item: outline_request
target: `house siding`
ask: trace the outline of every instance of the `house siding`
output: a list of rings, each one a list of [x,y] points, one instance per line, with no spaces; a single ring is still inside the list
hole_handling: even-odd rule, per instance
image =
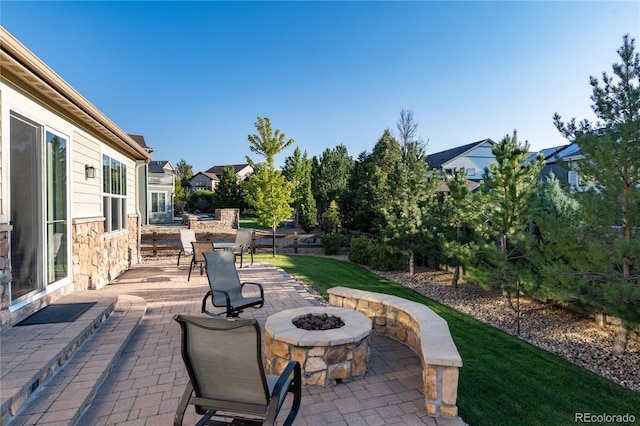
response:
[[[490,165],[495,159],[495,158],[491,151],[493,146],[490,143],[486,142],[475,147],[469,151],[443,164],[442,168],[446,170],[448,169],[457,170],[463,167],[467,170],[473,169],[475,174],[467,177],[472,180],[481,180],[484,169]]]
[[[139,218],[136,207],[136,160],[147,161],[152,158],[134,141],[9,34],[0,26],[0,51],[3,63],[3,72],[0,76],[0,323],[1,330],[67,294],[81,290],[94,290],[102,288],[139,260]],[[68,276],[50,284],[42,286],[43,290],[27,295],[17,303],[10,300],[11,277],[10,264],[11,248],[10,201],[10,159],[8,155],[10,146],[9,117],[14,113],[24,117],[45,131],[50,130],[66,139],[67,159],[68,228]],[[102,154],[109,155],[127,166],[125,229],[105,234],[102,192]],[[85,165],[96,167],[96,177],[87,179],[85,175]],[[42,244],[45,237],[43,232],[38,235]],[[35,162],[44,162],[43,158],[36,158]],[[37,220],[45,221],[42,213]]]

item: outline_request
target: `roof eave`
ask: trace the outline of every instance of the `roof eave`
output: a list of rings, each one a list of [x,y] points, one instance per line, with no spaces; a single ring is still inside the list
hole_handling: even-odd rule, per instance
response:
[[[149,153],[73,88],[0,25],[0,62],[2,66],[2,72],[0,76],[3,80],[31,96],[82,128],[108,142],[136,159],[148,161],[152,158]]]

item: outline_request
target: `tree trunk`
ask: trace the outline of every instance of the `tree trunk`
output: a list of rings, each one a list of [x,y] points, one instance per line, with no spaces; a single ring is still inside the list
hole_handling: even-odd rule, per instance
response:
[[[413,276],[414,274],[414,254],[412,250],[409,257],[409,272],[410,276]]]
[[[628,330],[622,322],[617,334],[613,344],[613,350],[612,352],[615,357],[621,355],[625,352],[628,336]]]
[[[452,280],[452,287],[455,289],[457,289],[459,277],[460,275],[460,266],[459,262],[455,265],[454,272]]]
[[[502,294],[504,298],[506,306],[510,309],[515,312],[516,310],[514,306],[513,305],[510,293],[506,283],[503,283],[501,286]]]
[[[272,231],[272,254],[274,258],[276,255],[276,226],[273,226]]]

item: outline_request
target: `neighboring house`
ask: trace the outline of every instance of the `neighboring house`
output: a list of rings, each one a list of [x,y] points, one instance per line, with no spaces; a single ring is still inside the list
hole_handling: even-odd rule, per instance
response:
[[[0,27],[0,62],[2,66],[0,77],[0,266],[0,326],[5,328],[64,295],[75,291],[99,289],[140,260],[139,241],[140,215],[136,198],[138,169],[152,159],[150,154],[2,27]]]
[[[175,187],[175,169],[169,161],[151,161],[148,166],[148,184],[149,214],[149,223],[155,224],[162,223],[169,223],[173,222],[174,213],[173,206]]]
[[[136,164],[137,172],[137,202],[140,215],[140,221],[141,225],[145,225],[149,224],[149,217],[148,208],[149,204],[148,183],[148,165],[146,160],[137,160]],[[154,151],[154,148],[148,147],[144,138],[142,135],[128,134],[134,140],[146,151],[150,154]]]
[[[495,157],[492,153],[492,149],[495,143],[490,139],[486,139],[458,147],[428,155],[427,158],[428,167],[432,173],[439,173],[442,177],[442,181],[439,185],[437,191],[442,192],[449,192],[447,183],[453,176],[454,171],[463,168],[464,166],[468,181],[468,188],[472,191],[477,190],[485,168],[488,168],[491,162],[495,161]]]
[[[191,191],[196,191],[200,189],[205,189],[213,192],[218,184],[222,175],[223,168],[228,166],[214,166],[203,172],[199,172],[190,179]],[[234,168],[234,170],[239,182],[242,181],[248,177],[253,171],[253,167],[248,164],[238,164],[236,165],[229,165]]]
[[[249,175],[253,173],[254,169],[251,165],[245,163],[244,164],[229,165],[234,168],[235,173],[239,181],[245,180]],[[207,170],[206,173],[210,173],[214,174],[218,177],[222,176],[222,172],[223,168],[228,166],[222,165],[218,166],[214,166]]]
[[[479,141],[455,148],[427,155],[427,162],[430,170],[439,172],[444,177],[448,179],[453,176],[453,171],[464,167],[469,180],[479,182],[482,178],[484,169],[489,167],[490,163],[495,160],[492,150],[495,143],[490,138]]]
[[[579,146],[575,143],[546,149],[539,151],[543,156],[545,161],[545,165],[541,171],[540,180],[546,179],[552,174],[557,178],[562,181],[568,182],[571,189],[582,191],[589,187],[586,183],[581,181],[578,169],[579,162],[584,158],[580,151]]]
[[[199,172],[192,177],[189,181],[191,187],[191,191],[194,192],[200,190],[208,190],[213,192],[219,180],[218,176],[214,173],[203,172]]]

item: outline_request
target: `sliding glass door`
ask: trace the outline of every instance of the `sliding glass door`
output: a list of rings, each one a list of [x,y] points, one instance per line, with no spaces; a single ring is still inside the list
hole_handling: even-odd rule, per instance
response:
[[[65,137],[46,130],[42,126],[16,114],[12,114],[10,120],[10,218],[12,226],[11,239],[11,265],[12,269],[11,300],[15,301],[44,290],[46,286],[59,281],[69,276],[68,205],[67,173],[68,163],[67,141]]]

